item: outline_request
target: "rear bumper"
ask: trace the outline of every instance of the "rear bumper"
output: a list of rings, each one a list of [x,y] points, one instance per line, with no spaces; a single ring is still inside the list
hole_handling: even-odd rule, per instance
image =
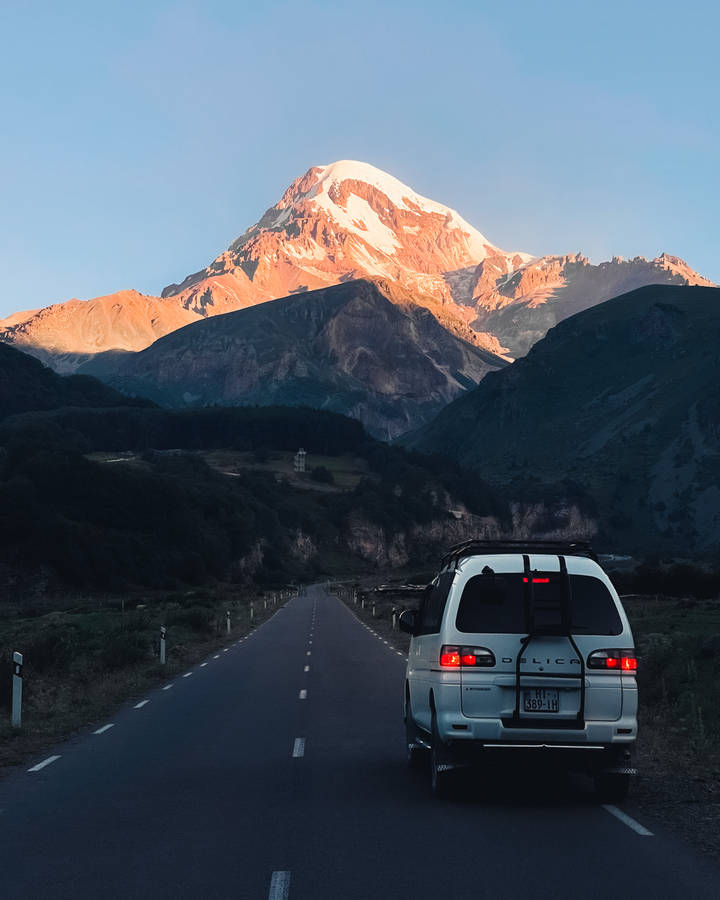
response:
[[[438,731],[442,741],[455,744],[471,743],[482,747],[486,745],[491,748],[500,745],[530,749],[565,748],[578,749],[599,747],[634,745],[637,735],[637,721],[635,715],[627,715],[613,721],[601,721],[585,720],[584,727],[579,728],[574,720],[568,720],[566,729],[561,721],[553,721],[551,727],[526,727],[515,725],[507,727],[502,718],[469,718],[452,711],[438,712]]]
[[[499,741],[455,740],[443,742],[440,752],[445,768],[450,769],[476,765],[489,765],[520,766],[524,769],[537,766],[588,774],[592,776],[612,774],[634,776],[638,774],[634,764],[632,743],[619,744],[542,742],[534,739],[527,740]]]

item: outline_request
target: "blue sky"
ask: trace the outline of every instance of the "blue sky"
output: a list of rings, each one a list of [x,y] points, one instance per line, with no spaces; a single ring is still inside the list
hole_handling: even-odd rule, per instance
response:
[[[253,2],[51,2],[0,0],[0,166],[0,261],[3,270],[0,315],[76,297],[86,298],[130,287],[152,294],[208,263],[277,200],[289,183],[310,166],[345,158],[365,160],[395,175],[419,192],[453,207],[501,247],[539,254],[583,250],[591,259],[675,252],[713,280],[720,281],[718,206],[720,195],[720,79],[717,62],[718,7],[708,2],[482,2]]]

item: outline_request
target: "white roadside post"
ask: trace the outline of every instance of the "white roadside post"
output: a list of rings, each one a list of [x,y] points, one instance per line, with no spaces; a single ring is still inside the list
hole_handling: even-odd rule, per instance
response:
[[[252,601],[250,604],[250,620],[252,621],[254,618],[254,605]]]
[[[267,610],[267,598],[264,598],[263,602],[264,604],[264,609]]]
[[[226,623],[227,633],[230,634],[231,630],[231,621],[230,612],[228,609],[226,612]]]
[[[395,630],[397,626],[397,613],[395,609],[393,609],[392,616],[392,629]]]
[[[160,663],[164,665],[166,662],[166,626],[162,625],[160,631]]]
[[[373,602],[372,607],[372,616],[375,617],[376,617],[376,606],[375,602]]]
[[[12,727],[20,728],[22,717],[22,678],[23,654],[17,651],[13,652],[13,680],[11,721]]]

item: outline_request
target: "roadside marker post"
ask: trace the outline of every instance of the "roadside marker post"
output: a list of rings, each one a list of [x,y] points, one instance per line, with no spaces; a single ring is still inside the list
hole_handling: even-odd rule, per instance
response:
[[[14,650],[13,657],[13,674],[11,725],[15,728],[20,728],[22,719],[22,680],[23,654]]]
[[[267,599],[265,598],[263,602],[264,602],[264,609],[267,610]]]
[[[166,626],[162,625],[160,631],[160,662],[163,666],[166,662]]]
[[[392,617],[392,629],[395,630],[397,626],[397,614],[395,610],[393,610]]]
[[[365,601],[364,596],[361,600],[361,608],[364,609],[365,607]]]
[[[228,609],[226,612],[226,623],[227,633],[230,634],[231,630],[231,621],[230,612]]]
[[[375,617],[376,617],[376,606],[375,602],[373,602],[372,607],[372,616]]]
[[[251,601],[250,606],[250,620],[252,621],[254,618],[254,605]]]

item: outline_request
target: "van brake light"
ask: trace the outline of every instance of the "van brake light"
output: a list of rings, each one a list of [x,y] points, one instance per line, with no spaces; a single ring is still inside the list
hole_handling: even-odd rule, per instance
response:
[[[485,668],[494,666],[496,662],[495,656],[489,649],[481,647],[463,647],[447,645],[442,645],[440,656],[440,666],[444,668]]]
[[[595,651],[589,655],[587,662],[588,668],[625,672],[634,674],[637,670],[637,659],[635,650],[621,649],[606,649]]]

